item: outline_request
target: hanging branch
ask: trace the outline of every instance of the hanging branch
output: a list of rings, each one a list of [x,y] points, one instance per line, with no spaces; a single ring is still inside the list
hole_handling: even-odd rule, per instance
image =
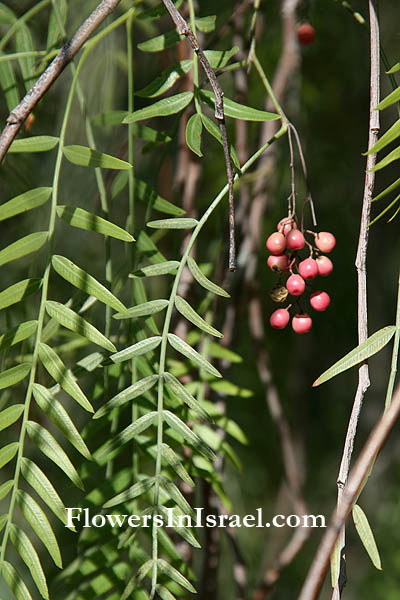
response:
[[[223,104],[223,91],[212,68],[209,63],[194,34],[186,21],[175,7],[172,0],[163,0],[163,3],[170,15],[176,27],[179,34],[185,36],[196,54],[214,93],[215,103],[215,117],[218,123],[222,138],[223,147],[228,181],[229,219],[229,270],[234,271],[236,267],[235,250],[234,208],[234,186],[233,188],[234,176],[229,150]]]
[[[371,171],[376,161],[376,154],[368,154],[367,160],[358,248],[355,262],[358,278],[358,343],[360,344],[368,338],[367,313],[367,290],[366,257],[367,251],[371,200],[373,193],[375,178],[375,173]],[[369,0],[371,69],[370,76],[370,108],[368,150],[377,142],[379,130],[379,112],[375,109],[379,102],[379,83],[380,79],[379,50],[379,27],[376,4],[375,0]],[[360,367],[358,385],[350,418],[337,482],[338,490],[338,509],[343,501],[344,489],[347,481],[360,412],[365,394],[370,384],[368,366],[367,362]],[[332,600],[338,600],[346,581],[345,572],[345,532],[344,527],[340,535],[340,554],[341,558],[339,580],[333,592]]]
[[[103,0],[95,9],[80,27],[72,38],[64,44],[57,55],[30,90],[21,101],[16,108],[12,110],[7,119],[6,124],[0,136],[0,164],[23,123],[36,105],[60,75],[79,50],[103,21],[114,11],[120,0]]]

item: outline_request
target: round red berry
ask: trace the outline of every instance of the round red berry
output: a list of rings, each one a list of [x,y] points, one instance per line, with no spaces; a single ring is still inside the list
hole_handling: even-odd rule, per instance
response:
[[[289,321],[290,317],[289,312],[285,309],[280,308],[282,309],[278,309],[273,312],[270,318],[270,324],[273,328],[280,329],[284,329],[287,325]]]
[[[284,217],[286,218],[281,219],[278,224],[277,226],[277,230],[286,236],[292,229],[297,229],[297,225],[295,221],[288,217]]]
[[[286,247],[286,241],[285,236],[281,233],[277,232],[270,235],[267,240],[266,245],[267,249],[274,255],[281,255],[284,251]]]
[[[287,248],[294,251],[299,250],[303,248],[305,244],[305,240],[303,234],[297,229],[292,229],[286,236],[286,244]]]
[[[313,309],[317,311],[325,311],[328,307],[330,303],[330,299],[329,295],[325,292],[321,291],[316,291],[311,294],[310,299],[310,303]]]
[[[296,296],[303,294],[303,293],[305,289],[305,282],[303,278],[299,275],[293,274],[288,279],[286,283],[286,287],[290,294]]]
[[[315,37],[315,30],[311,25],[306,23],[307,24],[304,24],[300,25],[297,31],[298,40],[301,45],[306,45],[310,44],[314,41]]]
[[[306,280],[310,280],[315,278],[318,274],[318,266],[315,259],[309,258],[300,262],[298,266],[298,270],[300,275]]]
[[[328,232],[319,232],[315,238],[315,244],[320,251],[328,253],[332,251],[336,244],[336,240],[332,233]]]
[[[297,333],[302,334],[306,333],[311,330],[312,326],[312,320],[310,316],[305,313],[297,314],[293,317],[292,322],[292,326],[293,330]]]
[[[332,262],[328,257],[324,256],[319,256],[316,260],[318,268],[318,274],[322,276],[326,276],[328,275],[332,272],[333,268],[333,264]]]
[[[267,264],[270,269],[274,271],[285,271],[288,269],[289,265],[289,260],[287,256],[288,255],[283,254],[281,255],[272,255],[268,257]]]

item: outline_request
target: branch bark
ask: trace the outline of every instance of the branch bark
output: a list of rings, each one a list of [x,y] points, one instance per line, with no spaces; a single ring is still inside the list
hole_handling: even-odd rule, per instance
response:
[[[3,130],[0,137],[0,164],[6,154],[11,144],[25,120],[36,105],[56,80],[83,45],[103,21],[114,11],[120,0],[103,0],[95,9],[80,27],[72,38],[64,44],[57,55],[26,95],[18,105],[9,115],[6,121],[6,125]]]

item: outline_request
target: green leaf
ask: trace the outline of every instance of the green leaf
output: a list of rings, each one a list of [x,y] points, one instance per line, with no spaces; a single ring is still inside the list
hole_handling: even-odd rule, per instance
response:
[[[110,110],[102,113],[97,114],[91,118],[92,123],[97,126],[113,126],[122,124],[123,120],[129,113],[128,111],[118,110]]]
[[[378,104],[377,109],[382,110],[395,103],[399,101],[400,101],[400,86],[393,91],[383,100]]]
[[[19,442],[13,442],[4,447],[0,449],[0,469],[1,469],[13,459],[17,451],[19,446]]]
[[[47,202],[51,195],[52,191],[52,187],[39,187],[28,191],[15,197],[1,205],[0,206],[0,222],[16,215],[30,210],[40,206]]]
[[[201,368],[202,368],[212,375],[216,377],[222,377],[218,370],[212,365],[200,354],[195,350],[188,344],[180,338],[174,334],[170,333],[168,335],[168,341],[174,348],[176,350],[197,364]]]
[[[123,492],[106,502],[103,506],[103,508],[108,508],[128,501],[138,497],[149,490],[153,487],[155,480],[155,476],[150,478],[146,478],[136,483],[132,486]]]
[[[124,404],[129,401],[143,394],[152,388],[159,379],[158,373],[144,378],[136,382],[112,398],[95,413],[93,417],[95,419],[100,418],[109,411]]]
[[[59,205],[57,208],[57,215],[71,225],[75,227],[109,236],[127,242],[133,242],[134,238],[126,231],[113,223],[83,209],[78,207]]]
[[[181,463],[180,457],[174,452],[172,448],[165,443],[161,443],[161,455],[168,463],[181,479],[191,487],[196,487],[194,482]]]
[[[175,305],[178,311],[187,319],[195,325],[200,329],[209,334],[219,338],[223,338],[223,334],[221,333],[204,320],[190,305],[185,299],[179,296],[176,296],[175,301]]]
[[[87,339],[111,352],[115,352],[116,350],[115,346],[99,331],[82,317],[62,304],[54,301],[46,301],[46,312],[60,324],[70,330],[81,335]]]
[[[151,351],[158,347],[161,342],[162,338],[161,336],[154,336],[141,341],[118,352],[110,357],[112,361],[116,363],[130,359],[135,356],[141,355]]]
[[[5,580],[9,586],[14,595],[17,600],[33,600],[24,582],[19,575],[15,569],[11,564],[6,561],[3,561],[2,566],[2,574]]]
[[[18,52],[29,52],[34,51],[34,47],[31,33],[26,23],[19,20],[19,26],[16,31],[15,40],[16,48]],[[27,93],[34,84],[36,80],[34,75],[35,61],[32,55],[24,58],[19,58],[19,64]]]
[[[168,229],[190,229],[195,227],[198,225],[198,221],[196,219],[188,218],[172,218],[170,219],[166,219],[151,221],[147,223],[147,226],[151,228]]]
[[[176,510],[172,509],[172,515],[171,512],[171,508],[167,509],[167,508],[163,506],[159,506],[160,513],[162,514],[166,522],[170,522],[168,521],[171,520],[174,530],[186,540],[191,545],[196,548],[200,548],[201,546],[193,535],[188,528],[179,526],[179,522],[176,514]]]
[[[137,46],[138,49],[144,52],[159,52],[171,47],[177,44],[184,37],[179,35],[175,29],[140,43]]]
[[[355,526],[361,540],[373,564],[378,570],[382,569],[379,553],[372,531],[367,518],[361,507],[355,504],[352,510],[352,514]]]
[[[42,281],[41,279],[26,279],[12,285],[1,292],[0,293],[0,310],[8,307],[19,302],[37,291],[41,287]]]
[[[347,354],[321,375],[313,384],[314,387],[323,383],[334,377],[338,374],[364,361],[381,350],[390,340],[394,334],[396,327],[394,326],[387,326],[374,333],[366,340]]]
[[[336,587],[338,580],[340,571],[341,551],[341,541],[338,539],[335,544],[333,551],[330,557],[331,578],[331,582],[332,588]]]
[[[91,455],[86,445],[67,412],[58,400],[53,396],[49,390],[40,384],[34,382],[33,387],[33,394],[36,402],[43,411],[55,424],[71,443],[86,459],[91,460]]]
[[[104,444],[94,453],[94,458],[101,464],[107,461],[111,452],[117,448],[119,448],[123,445],[132,440],[135,435],[138,435],[147,429],[154,422],[157,415],[157,411],[152,411],[138,418],[135,422],[131,424],[113,438]]]
[[[150,265],[142,268],[129,275],[130,278],[141,277],[149,277],[162,275],[167,274],[175,274],[176,271],[180,264],[178,261],[169,261]]]
[[[156,589],[157,593],[161,599],[162,600],[176,600],[176,598],[166,587],[159,584],[157,584]]]
[[[13,385],[14,385],[24,379],[30,371],[31,367],[31,363],[22,363],[14,367],[8,369],[0,373],[0,389],[4,389]]]
[[[400,62],[398,62],[388,71],[385,72],[388,74],[393,74],[398,71],[400,70]]]
[[[205,33],[207,33],[211,32],[215,30],[216,16],[217,15],[211,15],[203,17],[198,17],[195,19],[196,27],[201,31]]]
[[[210,342],[208,346],[208,352],[211,357],[219,359],[228,361],[232,363],[240,363],[243,361],[242,357],[223,346],[214,342]]]
[[[218,380],[209,383],[210,387],[216,392],[224,395],[236,397],[240,398],[248,398],[254,396],[254,392],[250,389],[242,388],[226,380]]]
[[[186,578],[178,571],[171,565],[161,558],[157,559],[158,569],[163,573],[164,573],[174,581],[192,593],[196,593],[196,590]]]
[[[0,485],[0,500],[4,499],[8,494],[13,487],[14,485],[14,480],[9,480]]]
[[[18,490],[16,498],[21,511],[48,551],[54,562],[59,568],[62,568],[62,560],[58,544],[55,535],[45,514],[38,504],[29,494],[22,490]]]
[[[14,72],[13,68],[9,62],[0,61],[0,84],[6,101],[7,107],[10,112],[19,104],[19,95],[18,91]],[[0,51],[0,56],[4,56],[3,55]]]
[[[210,65],[214,69],[222,69],[239,50],[239,47],[235,45],[231,49],[223,51],[211,50],[205,50],[204,53]]]
[[[24,404],[15,404],[5,409],[0,412],[0,431],[8,427],[17,421],[20,417],[23,412],[24,408]]]
[[[203,127],[201,117],[198,113],[192,115],[188,121],[186,127],[186,142],[188,147],[196,154],[200,157],[204,156],[201,151],[201,143],[202,129]]]
[[[153,98],[161,95],[167,91],[183,76],[189,72],[192,67],[193,62],[191,59],[187,59],[174,64],[163,71],[145,87],[135,93],[136,96]]]
[[[390,164],[394,161],[400,159],[400,147],[398,147],[395,149],[387,155],[380,161],[375,165],[375,167],[370,170],[371,172],[375,172],[385,167]]]
[[[138,236],[136,245],[138,249],[142,254],[148,258],[150,262],[157,264],[163,262],[167,262],[166,258],[162,254],[147,233],[143,230],[141,230]]]
[[[110,292],[106,287],[101,284],[94,278],[67,258],[55,254],[52,258],[52,265],[56,272],[75,287],[96,298],[113,309],[123,313],[128,312],[123,303]]]
[[[60,520],[63,524],[67,525],[67,519],[66,510],[59,496],[51,483],[46,476],[37,465],[24,456],[21,460],[21,471],[23,476],[26,481],[37,493],[40,497]],[[73,531],[76,531],[73,526],[69,528]]]
[[[67,369],[62,361],[55,351],[50,347],[47,344],[41,343],[39,347],[39,356],[42,363],[45,368],[57,383],[73,398],[86,410],[90,412],[94,412],[93,408],[75,380],[70,370]]]
[[[10,527],[10,539],[15,549],[27,566],[32,577],[41,595],[44,599],[49,600],[48,590],[44,573],[38,556],[35,549],[27,536],[22,529],[13,524]]]
[[[388,194],[398,187],[400,186],[400,178],[390,185],[384,190],[371,200],[371,202],[374,202],[380,199]]]
[[[184,210],[161,197],[148,185],[145,182],[135,178],[135,195],[138,199],[146,204],[149,208],[151,207],[161,212],[175,216],[179,216],[185,214]]]
[[[129,308],[126,312],[113,315],[113,318],[121,320],[121,319],[125,319],[146,316],[157,313],[163,310],[168,306],[169,302],[167,299],[158,299],[139,304],[133,307]]]
[[[162,487],[179,508],[180,508],[185,515],[190,515],[194,519],[197,517],[195,512],[175,484],[166,477],[161,475],[160,480]]]
[[[168,14],[165,7],[162,3],[158,3],[153,7],[142,11],[138,13],[137,18],[140,20],[152,20],[157,19]],[[183,0],[174,0],[173,4],[174,4],[177,9],[182,5]]]
[[[190,270],[195,280],[206,289],[211,292],[218,295],[229,298],[230,296],[227,292],[217,285],[209,280],[202,272],[194,259],[190,256],[188,256],[187,263]]]
[[[56,464],[69,478],[77,487],[83,490],[84,488],[83,484],[77,472],[67,455],[52,435],[43,427],[38,423],[32,421],[28,421],[27,426],[27,432],[30,438],[46,456]]]
[[[73,164],[81,166],[122,170],[128,170],[132,168],[131,164],[125,161],[85,146],[75,145],[63,146],[63,153],[67,160]]]
[[[191,101],[193,97],[193,92],[183,92],[178,94],[165,98],[156,102],[145,108],[140,109],[127,116],[123,121],[123,123],[131,123],[142,120],[157,117],[166,116],[177,113],[184,109]]]
[[[387,131],[381,137],[377,142],[366,154],[373,154],[378,152],[389,144],[400,135],[400,119],[394,123],[392,127]]]
[[[222,136],[219,128],[217,124],[211,119],[206,115],[202,113],[201,118],[203,124],[207,131],[223,146]],[[233,163],[237,170],[240,171],[240,163],[234,146],[230,143],[230,155]]]
[[[394,200],[387,205],[375,218],[371,220],[368,226],[370,227],[389,211],[400,199],[400,194],[396,196]],[[395,215],[394,215],[387,221],[389,222],[393,219]]]
[[[7,348],[28,338],[36,331],[38,322],[39,321],[33,320],[22,323],[8,330],[1,335],[0,336],[0,350]]]
[[[163,375],[164,380],[169,389],[183,402],[189,406],[192,409],[199,413],[200,416],[206,420],[212,422],[212,418],[210,416],[207,412],[185,387],[181,384],[179,380],[170,373],[166,372]]]
[[[202,439],[187,426],[181,419],[171,412],[167,410],[163,410],[163,415],[165,420],[170,427],[180,435],[191,445],[208,458],[212,460],[216,459],[214,452],[204,443]]]
[[[228,98],[224,97],[223,99],[225,116],[231,117],[237,119],[261,122],[277,120],[281,117],[277,114],[268,112],[237,103]],[[214,108],[215,101],[213,92],[206,90],[201,90],[200,95],[205,102]]]
[[[58,19],[55,11],[54,6],[57,6],[59,16],[65,28],[67,17],[68,6],[66,0],[53,0],[54,4],[49,17],[49,22],[47,40],[46,49],[50,50],[57,47],[57,46],[63,38],[63,32],[64,31],[60,30]]]
[[[43,152],[48,151],[54,148],[58,145],[59,139],[58,137],[50,136],[36,136],[27,138],[14,140],[9,148],[8,153],[22,153]]]
[[[0,266],[32,253],[41,248],[47,240],[48,234],[47,232],[36,232],[21,238],[0,251]]]

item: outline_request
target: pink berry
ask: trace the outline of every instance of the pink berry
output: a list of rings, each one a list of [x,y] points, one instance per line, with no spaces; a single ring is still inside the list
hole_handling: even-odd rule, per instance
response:
[[[320,251],[328,253],[332,251],[335,246],[336,242],[335,238],[332,233],[326,232],[319,232],[315,238],[315,244]]]
[[[268,257],[267,264],[271,270],[276,271],[285,271],[288,269],[289,265],[289,260],[287,256],[288,255],[283,254],[281,255],[272,255]]]
[[[328,257],[324,256],[319,256],[316,260],[318,268],[318,274],[322,276],[326,276],[328,275],[332,272],[333,268],[333,264],[332,262]]]
[[[302,334],[306,333],[311,330],[312,326],[312,320],[307,313],[297,314],[293,317],[292,322],[292,326],[293,330],[297,333]]]
[[[267,240],[266,245],[268,250],[274,255],[281,255],[284,251],[286,247],[286,241],[285,236],[281,233],[277,232],[270,235]]]
[[[281,219],[278,224],[277,226],[277,230],[286,236],[292,229],[297,229],[297,225],[295,221],[289,217],[284,217],[286,218]]]
[[[270,324],[273,328],[280,329],[284,329],[287,325],[289,321],[290,317],[289,312],[285,309],[280,308],[274,311],[271,315],[270,320]]]
[[[298,268],[299,274],[306,280],[310,280],[315,278],[318,274],[318,266],[316,261],[312,258],[308,258],[299,263]]]
[[[297,229],[293,229],[287,234],[286,239],[286,245],[288,249],[293,250],[299,250],[303,248],[305,244],[305,240],[303,234]]]
[[[316,291],[311,294],[310,299],[310,303],[313,309],[317,311],[325,311],[328,307],[330,303],[330,299],[329,295],[325,292],[321,291]]]
[[[293,274],[288,279],[286,283],[286,287],[290,294],[296,296],[300,295],[304,292],[305,288],[305,282],[303,278],[299,275]]]

